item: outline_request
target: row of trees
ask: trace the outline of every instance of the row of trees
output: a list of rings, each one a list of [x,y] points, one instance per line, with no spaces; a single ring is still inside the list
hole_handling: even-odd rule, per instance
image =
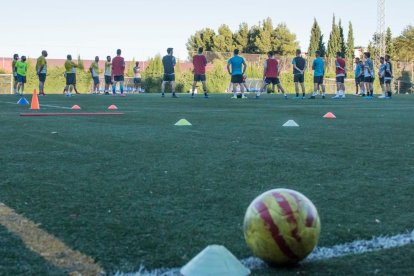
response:
[[[295,51],[299,46],[296,35],[289,30],[285,23],[281,23],[275,26],[269,17],[256,25],[250,26],[246,23],[241,23],[238,29],[234,32],[230,29],[228,25],[223,24],[218,28],[217,32],[210,28],[205,28],[196,32],[188,40],[186,46],[190,57],[199,47],[203,47],[205,51],[220,52],[233,52],[234,49],[239,49],[241,53],[250,54],[264,54],[271,50],[277,54],[286,56],[293,55]],[[337,52],[341,52],[344,57],[348,60],[352,60],[354,56],[355,42],[354,30],[352,22],[348,22],[348,32],[347,37],[345,37],[343,25],[341,20],[337,21],[334,14],[332,22],[332,26],[327,43],[325,43],[325,37],[316,19],[313,22],[308,50],[309,55],[313,56],[316,50],[320,50],[323,56],[329,58],[335,57]],[[394,60],[409,61],[414,60],[414,26],[408,26],[399,37],[394,38],[389,27],[386,32],[386,51]],[[373,54],[374,58],[379,57],[380,36],[375,33],[372,38],[367,48]]]
[[[198,31],[188,39],[186,46],[191,57],[191,53],[197,52],[198,47],[203,47],[205,51],[224,52],[233,52],[234,49],[239,49],[241,53],[256,54],[262,54],[271,50],[280,55],[292,55],[299,46],[296,35],[290,31],[284,23],[281,23],[274,27],[272,20],[268,18],[256,25],[249,27],[247,23],[243,23],[239,25],[239,29],[233,33],[229,26],[224,24],[219,27],[217,34],[212,28],[206,28]]]

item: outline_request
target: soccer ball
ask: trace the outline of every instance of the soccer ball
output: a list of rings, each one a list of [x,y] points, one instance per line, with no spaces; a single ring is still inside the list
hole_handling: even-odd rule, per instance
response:
[[[292,265],[302,260],[311,253],[317,244],[321,229],[319,216],[315,207],[311,201],[299,192],[287,189],[275,189],[266,192],[259,196],[251,203],[246,212],[244,220],[244,234],[247,245],[252,250],[255,255],[263,260],[271,266]]]

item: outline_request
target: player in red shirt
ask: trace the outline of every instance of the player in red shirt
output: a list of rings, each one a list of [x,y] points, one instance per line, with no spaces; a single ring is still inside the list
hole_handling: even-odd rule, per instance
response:
[[[277,61],[274,57],[273,58],[274,54],[272,51],[268,52],[268,58],[265,62],[264,67],[264,84],[260,91],[258,91],[256,95],[257,100],[260,96],[260,92],[265,92],[268,85],[272,83],[272,91],[274,94],[275,90],[275,85],[277,85],[279,91],[280,90],[284,95],[285,99],[287,99],[287,96],[284,89],[281,85],[279,78],[280,69],[278,59]]]
[[[336,57],[336,77],[337,89],[337,95],[332,98],[337,99],[345,98],[345,87],[346,67],[346,63],[344,59],[342,57],[340,52],[337,52]]]
[[[203,86],[204,96],[206,98],[208,98],[206,82],[206,70],[207,60],[205,56],[204,54],[203,56],[203,48],[199,48],[198,50],[198,54],[193,57],[194,75],[194,80],[192,88],[192,92],[191,96],[193,99],[197,82],[201,81]]]
[[[116,86],[119,81],[120,85],[121,96],[126,96],[123,94],[124,90],[124,80],[125,62],[123,57],[121,57],[121,51],[119,48],[117,51],[117,56],[112,59],[112,75],[114,82],[113,81],[112,89],[113,95],[116,95]]]

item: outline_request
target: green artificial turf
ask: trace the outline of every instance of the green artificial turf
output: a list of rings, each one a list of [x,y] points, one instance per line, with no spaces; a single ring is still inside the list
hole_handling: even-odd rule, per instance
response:
[[[0,174],[0,201],[32,220],[72,248],[92,257],[108,272],[137,270],[142,265],[149,269],[163,267],[180,267],[209,244],[223,244],[240,259],[252,255],[244,241],[242,227],[244,214],[250,202],[261,193],[273,188],[291,188],[299,191],[311,199],[319,210],[322,226],[320,246],[329,246],[380,235],[393,235],[413,230],[414,206],[412,202],[414,191],[414,96],[397,96],[392,100],[367,100],[350,96],[344,100],[284,100],[281,96],[265,95],[259,100],[231,100],[229,95],[213,95],[207,100],[199,96],[194,100],[183,94],[177,99],[146,94],[121,97],[82,95],[70,98],[59,95],[40,97],[41,111],[31,111],[26,107],[10,104],[17,101],[16,96],[0,96]],[[304,264],[281,272],[292,273],[371,274],[378,268],[384,275],[413,273],[414,269],[408,258],[413,256],[413,246],[403,248]],[[13,253],[16,263],[9,261],[0,267],[0,274],[14,274],[18,263],[25,261],[25,271],[43,271],[46,263],[36,258],[27,259],[28,250],[6,241],[0,252],[0,260]],[[102,117],[20,117],[19,112],[105,112],[110,104],[116,104],[124,116]],[[173,124],[183,117],[192,123],[191,127],[177,127]],[[282,128],[283,124],[292,118],[299,124],[300,128]],[[321,118],[326,112],[333,112],[338,118],[333,120]],[[75,104],[81,106],[82,111],[73,111],[57,107],[70,107]],[[390,267],[389,262],[402,257],[406,261]],[[275,269],[254,272],[258,275],[271,275]],[[0,241],[9,235],[0,229]]]

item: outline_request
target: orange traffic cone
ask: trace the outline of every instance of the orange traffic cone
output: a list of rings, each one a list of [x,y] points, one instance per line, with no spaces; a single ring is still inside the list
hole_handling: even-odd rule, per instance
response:
[[[38,96],[36,90],[37,89],[34,89],[33,96],[32,95],[32,100],[30,109],[35,110],[39,110],[40,108],[39,102],[38,100]]]
[[[79,105],[75,105],[70,109],[75,110],[80,110],[81,109]]]
[[[118,109],[117,106],[113,105],[112,105],[108,107],[108,110],[117,110]]]

